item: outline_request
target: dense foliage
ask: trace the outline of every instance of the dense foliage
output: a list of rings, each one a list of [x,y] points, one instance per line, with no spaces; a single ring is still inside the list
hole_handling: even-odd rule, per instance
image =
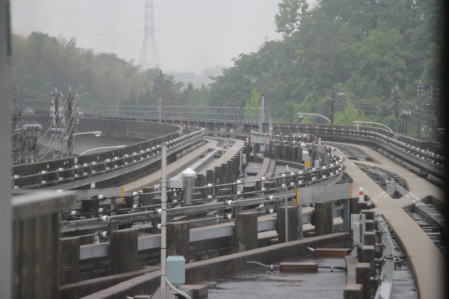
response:
[[[173,105],[186,104],[190,100],[195,101],[199,98],[195,95],[201,90],[194,90],[192,86],[184,87],[182,83],[175,82],[172,76],[165,75],[159,70],[150,70],[142,71],[130,61],[126,61],[113,54],[95,53],[89,49],[83,49],[76,46],[75,40],[67,40],[51,37],[43,33],[35,32],[26,37],[13,35],[13,66],[14,94],[24,100],[29,100],[35,106],[44,110],[48,109],[49,94],[55,87],[66,93],[70,87],[74,93],[79,94],[81,108],[86,111],[99,109],[102,105],[127,103],[136,104],[155,105],[161,95],[165,105]]]
[[[244,108],[249,119],[257,118],[250,108],[257,108],[260,102],[255,99],[262,93],[275,121],[298,121],[297,112],[320,113],[329,116],[331,92],[343,94],[335,100],[335,124],[352,124],[352,120],[364,120],[381,122],[395,128],[395,114],[400,115],[399,131],[414,135],[426,134],[421,128],[438,127],[435,115],[435,100],[438,95],[438,71],[441,28],[440,0],[319,0],[314,8],[310,8],[305,0],[282,0],[274,20],[277,30],[283,36],[278,40],[265,42],[256,53],[242,54],[234,59],[234,66],[224,69],[222,74],[212,78],[212,84],[197,88],[192,84],[185,85],[159,70],[141,70],[133,62],[120,59],[113,54],[95,53],[91,50],[78,48],[74,40],[63,40],[40,33],[32,33],[29,37],[13,36],[13,69],[15,93],[24,99],[32,99],[43,107],[47,106],[50,91],[56,87],[65,90],[70,86],[74,92],[79,93],[82,107],[85,111],[94,110],[105,104],[132,104],[155,105],[161,95],[164,105],[225,106]],[[304,117],[304,122],[318,122],[321,120]],[[392,94],[393,89],[397,90],[397,102]]]
[[[236,59],[233,67],[225,69],[223,75],[216,78],[209,91],[209,104],[244,107],[254,89],[265,96],[275,119],[286,121],[297,121],[297,112],[313,112],[330,115],[330,95],[333,90],[345,93],[336,100],[335,122],[339,124],[352,124],[353,120],[368,120],[382,122],[394,127],[395,102],[392,97],[392,89],[398,85],[400,101],[397,109],[401,117],[400,129],[415,134],[418,121],[424,126],[436,125],[432,122],[433,101],[430,94],[433,88],[433,99],[438,86],[437,69],[440,41],[439,0],[322,0],[311,10],[305,0],[283,0],[279,6],[279,11],[275,19],[277,29],[283,36],[282,40],[265,42],[256,53],[242,54]],[[416,90],[420,81],[420,98]]]

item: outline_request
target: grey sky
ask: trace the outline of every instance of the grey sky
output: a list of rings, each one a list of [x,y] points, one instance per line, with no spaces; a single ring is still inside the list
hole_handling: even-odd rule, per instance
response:
[[[220,65],[229,67],[232,63],[231,59],[242,53],[256,51],[265,40],[276,39],[280,37],[275,31],[274,19],[280,0],[155,0],[155,27],[161,68],[165,71],[190,71],[199,72],[205,68]],[[50,34],[67,38],[75,37],[80,47],[91,48],[98,52],[112,52],[125,59],[133,59],[138,64],[143,35],[145,0],[12,0],[13,31],[26,34],[34,30],[42,31]]]

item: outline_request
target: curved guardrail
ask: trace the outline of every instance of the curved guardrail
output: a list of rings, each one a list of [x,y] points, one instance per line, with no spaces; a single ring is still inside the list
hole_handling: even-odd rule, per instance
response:
[[[287,133],[308,133],[326,140],[365,144],[387,153],[406,163],[410,169],[424,177],[433,176],[437,181],[444,178],[444,169],[447,163],[443,154],[442,145],[438,143],[423,141],[394,133],[378,128],[366,128],[350,126],[320,125],[303,125],[291,123],[274,123],[273,127],[274,131],[281,133],[275,136],[279,137]],[[70,173],[77,164],[79,168],[91,171],[92,164],[111,159],[123,161],[127,158],[141,154],[149,148],[152,150],[154,146],[177,136],[179,132],[124,148],[106,153],[88,155],[77,161],[73,158],[57,160],[29,165],[20,165],[13,167],[14,179],[13,187],[18,188],[49,186],[48,181],[56,185],[58,180],[65,180],[64,172]],[[201,124],[210,126],[205,131],[220,136],[249,137],[252,129],[256,128],[257,124],[251,123],[241,129],[242,122],[236,122],[234,127],[230,126],[230,122],[222,123],[218,120],[205,121],[201,120]],[[98,117],[105,119],[133,119],[124,114],[119,117]],[[171,120],[172,123],[181,122],[178,120]],[[195,125],[195,122],[190,121],[189,125]]]
[[[96,176],[106,172],[112,172],[118,169],[130,166],[138,162],[147,160],[152,158],[160,152],[160,144],[166,142],[169,148],[182,146],[184,141],[196,136],[202,136],[205,130],[201,129],[191,130],[184,131],[179,128],[176,132],[134,144],[124,148],[109,151],[97,154],[93,154],[77,157],[69,157],[69,158],[15,166],[13,169],[13,189],[27,188],[31,189],[53,186],[89,177]]]
[[[375,128],[359,128],[348,126],[314,126],[287,124],[274,124],[275,128],[280,132],[297,132],[313,134],[315,136],[331,141],[339,141],[365,144],[385,151],[393,155],[399,159],[417,168],[417,172],[422,176],[426,176],[430,174],[438,178],[444,178],[445,157],[443,156],[441,145],[434,143],[421,141],[401,135],[395,136],[395,134],[382,129]]]

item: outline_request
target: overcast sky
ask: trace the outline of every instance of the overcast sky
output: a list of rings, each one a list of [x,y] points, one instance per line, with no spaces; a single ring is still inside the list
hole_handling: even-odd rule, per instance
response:
[[[275,32],[274,17],[277,12],[279,0],[155,0],[155,32],[160,60],[160,67],[165,71],[190,71],[199,72],[205,68],[217,66],[231,66],[231,59],[242,53],[255,52],[265,40],[279,39],[279,35]],[[133,59],[137,64],[139,60],[143,37],[145,0],[12,0],[13,32],[27,34],[35,30],[67,38],[76,37],[78,46],[93,49],[98,52],[112,52],[125,59]]]

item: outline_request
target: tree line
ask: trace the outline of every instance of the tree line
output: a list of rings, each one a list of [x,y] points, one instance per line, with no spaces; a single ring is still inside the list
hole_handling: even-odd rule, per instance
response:
[[[224,69],[221,75],[212,77],[212,84],[196,88],[191,84],[185,84],[156,69],[142,70],[131,61],[120,59],[115,54],[95,53],[91,50],[77,47],[75,40],[58,39],[36,31],[27,37],[13,35],[13,71],[15,92],[24,98],[29,98],[42,104],[47,103],[50,90],[55,87],[64,88],[71,86],[72,91],[79,94],[83,110],[91,111],[108,104],[130,104],[157,105],[160,96],[165,105],[223,106],[240,107],[248,111],[260,105],[255,96],[263,94],[274,121],[298,121],[297,112],[320,113],[329,116],[331,95],[336,92],[343,95],[335,100],[335,124],[349,125],[355,120],[365,120],[383,123],[404,133],[420,136],[439,126],[435,107],[440,85],[438,71],[441,42],[442,18],[439,0],[321,0],[311,9],[305,0],[282,0],[274,20],[281,39],[264,42],[256,52],[243,54],[233,59],[233,66]],[[320,120],[304,117],[304,122],[317,122]],[[396,124],[396,114],[400,120]],[[247,113],[249,118],[256,117]]]

